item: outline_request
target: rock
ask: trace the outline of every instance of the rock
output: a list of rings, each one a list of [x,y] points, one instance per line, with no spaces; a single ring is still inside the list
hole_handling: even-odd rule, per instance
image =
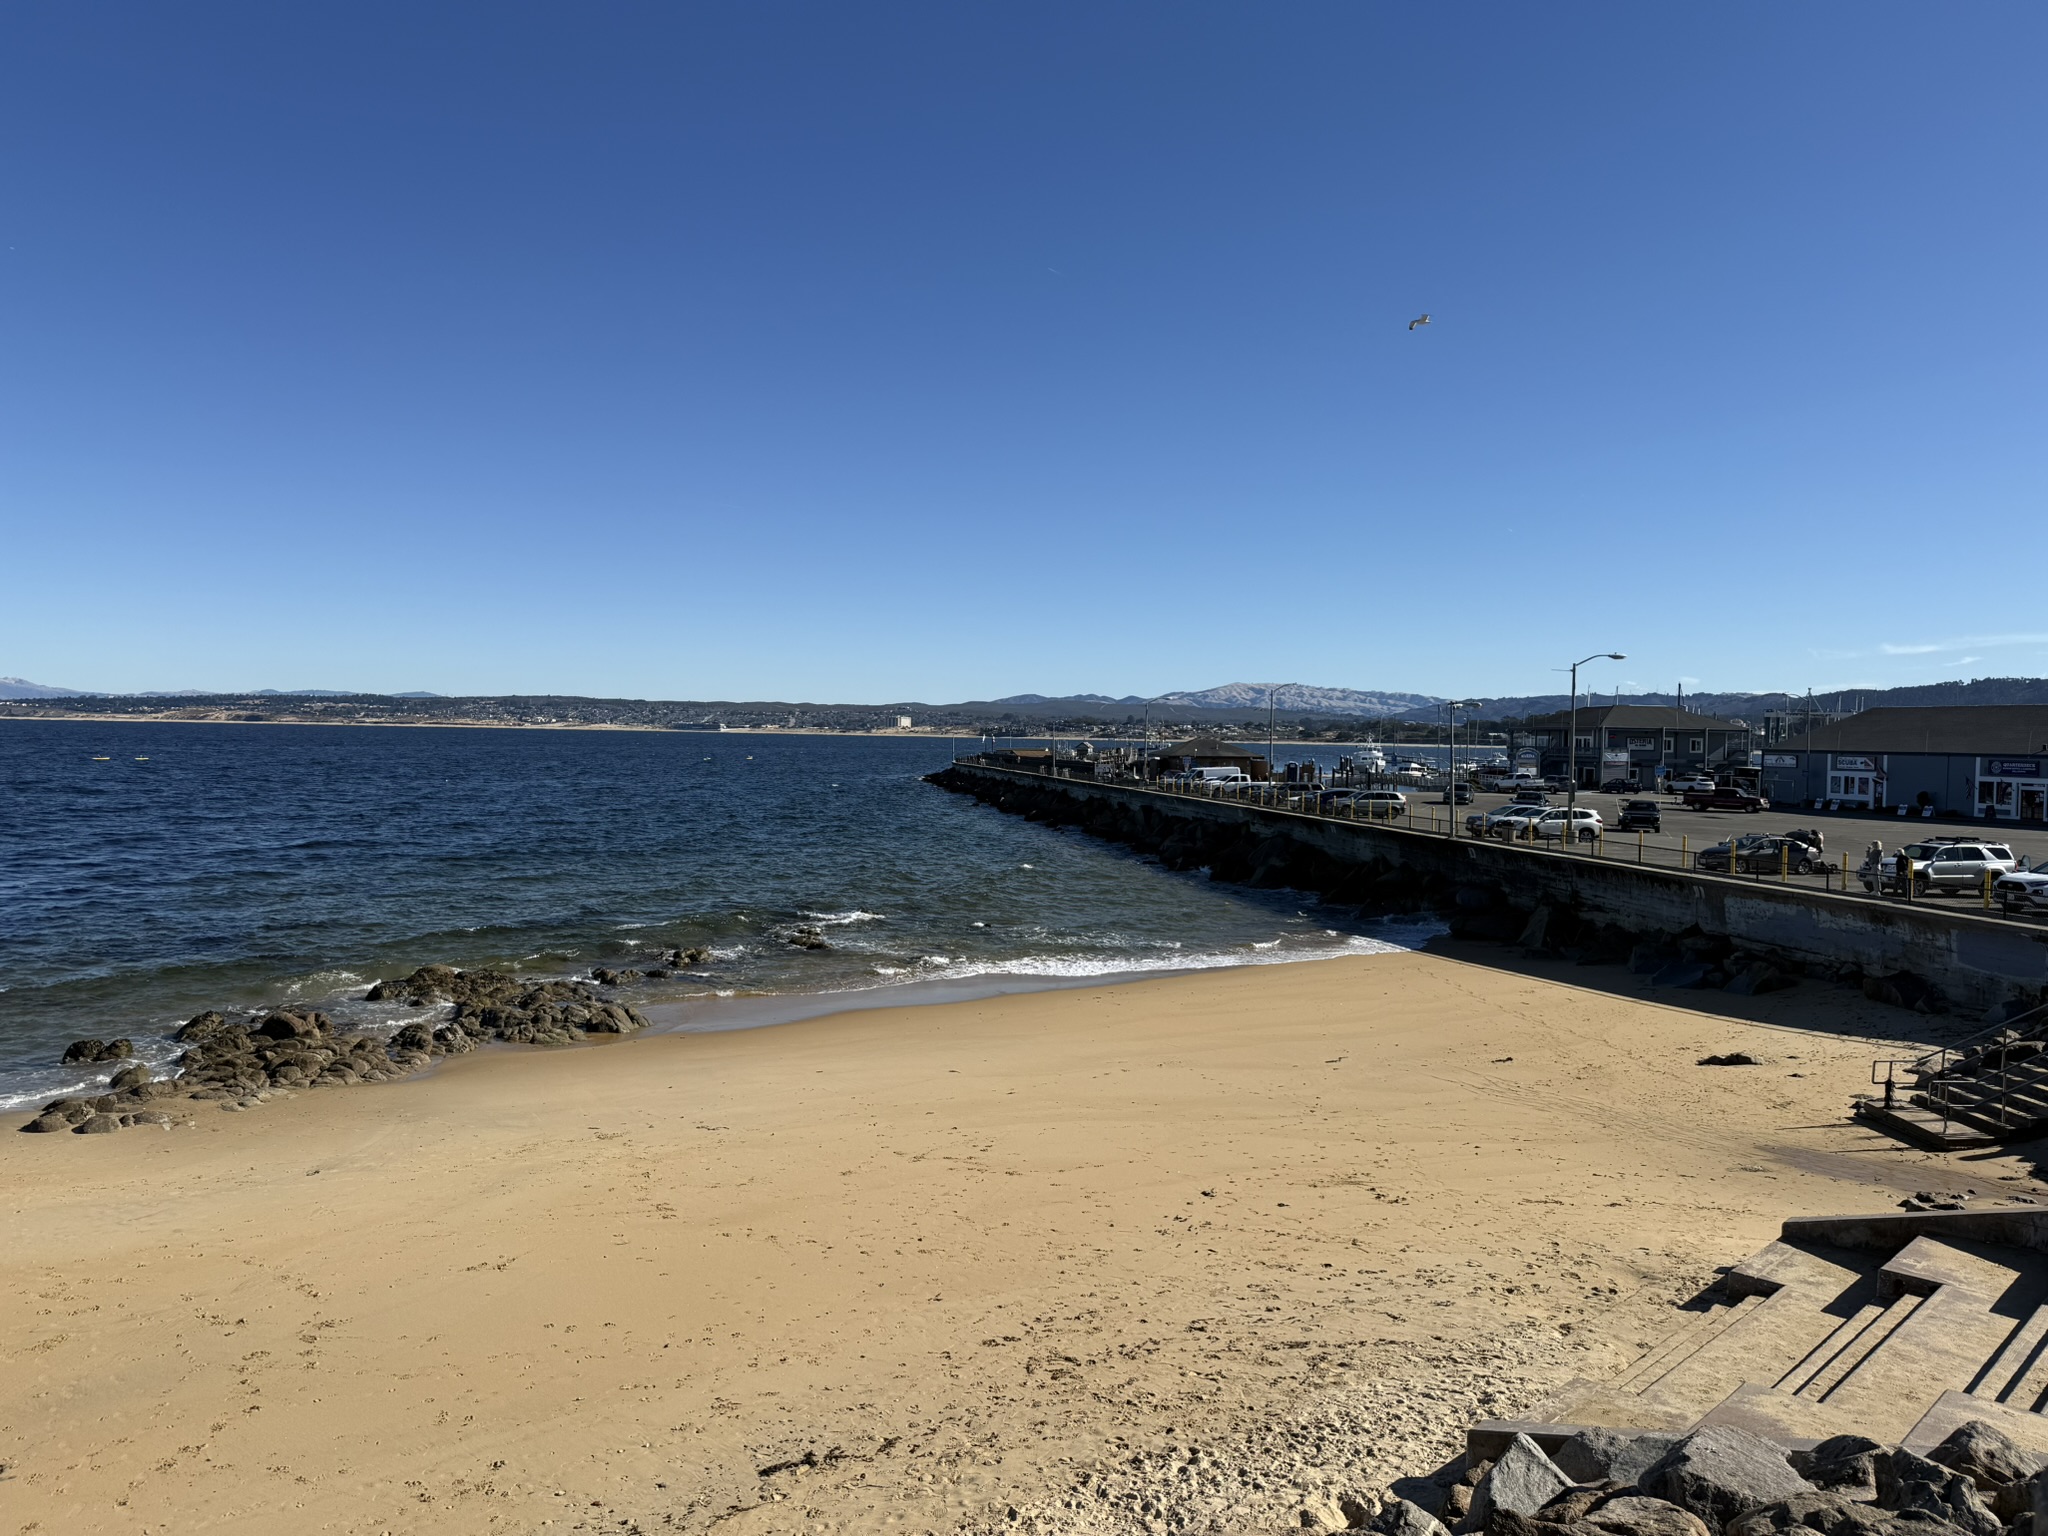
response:
[[[1902,1512],[1914,1511],[1956,1526],[1974,1536],[2002,1536],[2004,1523],[1983,1503],[1971,1479],[1927,1458],[1899,1449],[1877,1462],[1878,1502],[1882,1508]]]
[[[1534,1515],[1572,1483],[1529,1436],[1517,1433],[1507,1449],[1477,1484],[1470,1518],[1490,1527],[1490,1516],[1496,1508],[1520,1515]]]
[[[1538,1519],[1555,1524],[1573,1524],[1585,1517],[1593,1508],[1616,1494],[1623,1485],[1604,1481],[1594,1486],[1571,1487],[1547,1503],[1537,1514]]]
[[[31,1133],[50,1133],[71,1129],[71,1122],[60,1115],[46,1112],[23,1125],[21,1131]]]
[[[310,1039],[317,1038],[320,1031],[311,1017],[281,1011],[272,1013],[256,1026],[254,1033],[273,1040]]]
[[[222,1014],[217,1011],[209,1010],[196,1016],[180,1028],[173,1038],[177,1043],[189,1043],[202,1042],[233,1028]]]
[[[816,928],[802,928],[794,931],[788,938],[787,942],[793,946],[810,951],[829,951],[832,947]]]
[[[152,1081],[153,1074],[148,1066],[139,1064],[127,1068],[115,1074],[110,1081],[109,1087],[116,1092],[137,1088]]]
[[[1447,1490],[1442,1505],[1438,1511],[1438,1518],[1454,1525],[1466,1519],[1471,1513],[1474,1490],[1473,1485],[1466,1483],[1457,1483]]]
[[[1449,1536],[1446,1528],[1436,1517],[1407,1499],[1393,1498],[1382,1505],[1377,1515],[1371,1518],[1367,1527],[1383,1536]]]
[[[1979,1491],[1991,1492],[2010,1484],[2026,1482],[2048,1466],[2048,1456],[2021,1447],[1995,1427],[1981,1420],[1970,1420],[1954,1431],[1929,1453],[1927,1459],[1968,1477]]]
[[[1651,985],[1658,988],[1697,989],[1705,986],[1709,968],[1704,964],[1696,961],[1680,960],[1666,965],[1651,977]]]
[[[1336,1502],[1348,1529],[1367,1529],[1381,1510],[1380,1497],[1378,1490],[1368,1489],[1362,1493],[1346,1491],[1336,1495]]]
[[[1762,1064],[1757,1058],[1741,1051],[1722,1054],[1710,1055],[1699,1059],[1695,1065],[1713,1067],[1744,1066],[1753,1066]]]
[[[73,1126],[75,1133],[88,1134],[104,1134],[114,1132],[121,1128],[119,1116],[97,1113]]]
[[[1458,1528],[1462,1531],[1483,1531],[1486,1536],[1599,1536],[1597,1528],[1579,1523],[1560,1523],[1532,1515],[1521,1514],[1506,1509],[1496,1508],[1489,1515],[1483,1525],[1471,1521]]]
[[[1644,941],[1633,946],[1629,953],[1627,964],[1632,974],[1653,976],[1672,963],[1675,957],[1668,946],[1660,942]]]
[[[1623,1495],[1610,1498],[1592,1508],[1584,1517],[1592,1526],[1619,1536],[1714,1536],[1697,1516],[1665,1500],[1638,1495]]]
[[[1725,1536],[1771,1536],[1783,1532],[1814,1530],[1829,1536],[1889,1536],[1893,1516],[1834,1491],[1803,1494],[1751,1511],[1728,1524]],[[1934,1536],[1930,1530],[1920,1536]]]
[[[1552,909],[1546,904],[1539,904],[1532,912],[1524,925],[1516,942],[1524,948],[1541,949],[1544,945],[1552,916]]]
[[[1638,1482],[1644,1492],[1687,1509],[1717,1531],[1745,1512],[1815,1490],[1791,1468],[1782,1450],[1760,1437],[1732,1426],[1708,1425],[1684,1437],[1642,1475]]]
[[[62,1064],[90,1063],[131,1058],[133,1054],[132,1042],[125,1038],[111,1041],[92,1039],[75,1041],[66,1048],[61,1059]]]
[[[1348,1528],[1349,1523],[1334,1500],[1326,1496],[1318,1494],[1306,1498],[1297,1511],[1297,1524],[1301,1529],[1318,1532],[1342,1531]]]
[[[1576,1483],[1591,1484],[1607,1480],[1626,1485],[1636,1484],[1643,1473],[1677,1443],[1677,1435],[1648,1433],[1633,1434],[1602,1427],[1585,1429],[1560,1446],[1552,1458],[1557,1467]]]

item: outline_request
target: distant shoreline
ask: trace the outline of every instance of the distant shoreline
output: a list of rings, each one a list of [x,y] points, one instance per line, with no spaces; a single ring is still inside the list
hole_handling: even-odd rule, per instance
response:
[[[23,715],[0,712],[0,721],[249,726],[278,725],[349,728],[441,728],[522,731],[575,731],[620,732],[709,737],[732,735],[867,737],[918,740],[979,740],[971,735],[910,730],[841,731],[818,727],[740,727],[727,730],[696,729],[626,723],[516,722],[452,719],[418,720],[361,720],[282,718],[255,720],[159,715],[81,714]],[[1031,740],[1030,735],[1014,739]]]

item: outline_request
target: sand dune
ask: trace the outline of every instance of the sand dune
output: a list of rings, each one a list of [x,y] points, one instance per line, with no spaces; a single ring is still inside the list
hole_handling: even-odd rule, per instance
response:
[[[201,1109],[193,1129],[0,1140],[0,1265],[0,1512],[11,1531],[904,1531],[1140,1529],[1125,1500],[1220,1530],[1277,1530],[1313,1484],[1359,1485],[1441,1459],[1472,1412],[1513,1410],[1566,1376],[1616,1370],[1668,1325],[1672,1305],[1771,1234],[1784,1213],[1887,1207],[1911,1189],[2018,1177],[2003,1161],[1954,1169],[1875,1140],[1841,1118],[1875,1048],[1857,1035],[1930,1023],[1817,986],[1738,1003],[1743,1019],[1584,989],[1571,966],[1505,970],[1451,953],[1348,959],[813,1020],[771,1029],[461,1058],[411,1083],[318,1092],[243,1115]],[[1192,1445],[1227,1465],[1218,1480],[1162,1475]],[[1697,1056],[1737,1048],[1762,1058],[1759,1068],[1696,1068]]]

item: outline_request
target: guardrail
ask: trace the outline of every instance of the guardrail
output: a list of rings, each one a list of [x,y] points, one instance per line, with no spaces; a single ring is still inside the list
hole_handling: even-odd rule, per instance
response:
[[[1953,1091],[1972,1084],[1993,1090],[1990,1095],[1964,1106],[1964,1111],[1976,1120],[1994,1121],[2001,1134],[2030,1125],[2039,1116],[2013,1114],[2012,1097],[2015,1087],[2038,1086],[2039,1078],[2031,1073],[2017,1085],[2011,1080],[2009,1054],[1999,1047],[2026,1040],[2017,1025],[2048,1022],[2048,1004],[2042,1004],[1964,1039],[1912,1058],[1878,1058],[1872,1062],[1870,1082],[1883,1089],[1882,1108],[1895,1109],[1899,1067],[1906,1067],[1911,1086],[1922,1106],[1941,1115],[1944,1137],[1958,1115]],[[1984,1057],[1998,1050],[1995,1081],[1982,1076],[1947,1078],[1947,1073],[1972,1057]]]
[[[953,761],[1082,783],[1102,784],[1168,797],[1252,806],[1279,813],[1340,822],[1368,823],[1425,835],[1505,842],[1559,856],[1671,869],[1706,878],[1753,884],[1773,883],[1894,904],[1922,904],[1932,897],[1886,887],[1875,873],[1852,863],[1848,854],[1811,861],[1803,872],[1785,843],[1771,856],[1753,857],[1735,846],[1732,869],[1713,867],[1727,856],[1720,851],[1748,836],[1769,837],[1783,834],[1738,834],[1725,843],[1694,849],[1689,835],[1680,835],[1676,847],[1640,832],[1621,833],[1602,826],[1591,838],[1539,835],[1540,822],[1502,822],[1503,806],[1487,813],[1441,804],[1399,805],[1354,798],[1368,791],[1270,780],[1246,785],[1200,785],[1166,779],[1097,778],[1092,774],[1028,763],[988,763],[973,755]],[[1981,890],[1968,893],[1990,917],[2022,927],[2039,925],[1998,907],[1991,892],[1997,871],[1987,869]],[[1877,891],[1862,888],[1866,876],[1879,884]],[[1562,806],[1531,807],[1534,812],[1563,810]]]

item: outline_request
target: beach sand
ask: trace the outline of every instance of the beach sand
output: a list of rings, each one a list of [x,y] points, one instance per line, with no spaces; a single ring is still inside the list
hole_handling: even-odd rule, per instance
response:
[[[464,1057],[408,1083],[325,1090],[238,1114],[198,1105],[193,1129],[1,1139],[0,1532],[1136,1530],[1141,1500],[1197,1529],[1280,1530],[1311,1483],[1352,1487],[1437,1465],[1473,1414],[1514,1412],[1568,1376],[1614,1372],[1675,1323],[1672,1307],[1773,1235],[1785,1214],[1888,1208],[1914,1188],[2034,1189],[2010,1159],[1955,1164],[1882,1141],[1843,1118],[1871,1060],[1936,1024],[1814,982],[1767,998],[1649,1000],[1635,977],[1442,948],[822,1018],[768,1029]],[[1166,1481],[1167,1446],[1203,1448],[1234,1488]],[[1748,1050],[1760,1067],[1697,1068],[1698,1056]]]

